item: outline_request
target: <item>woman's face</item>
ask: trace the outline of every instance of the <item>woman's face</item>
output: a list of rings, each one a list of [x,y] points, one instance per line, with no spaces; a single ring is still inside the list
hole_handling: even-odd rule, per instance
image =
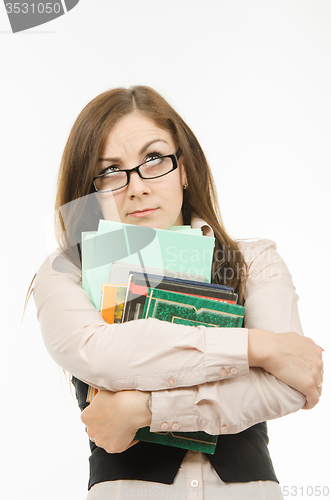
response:
[[[183,225],[183,220],[181,210],[183,199],[183,185],[187,182],[185,172],[180,160],[179,167],[163,177],[147,180],[140,178],[137,172],[130,173],[130,183],[123,188],[112,192],[99,193],[98,197],[103,215],[106,220],[119,221],[125,223],[163,229],[168,229],[174,225]],[[169,131],[159,128],[154,121],[138,113],[134,112],[120,119],[108,135],[95,175],[97,175],[108,166],[115,165],[122,169],[132,169],[145,161],[150,153],[157,153],[162,156],[176,153],[176,145]]]

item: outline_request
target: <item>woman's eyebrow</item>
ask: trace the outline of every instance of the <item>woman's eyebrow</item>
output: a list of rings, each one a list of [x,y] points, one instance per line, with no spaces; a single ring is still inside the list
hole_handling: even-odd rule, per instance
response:
[[[167,141],[160,139],[155,139],[151,141],[150,141],[143,146],[139,152],[139,155],[143,154],[148,148],[148,147],[157,142],[163,142],[167,144],[168,144]],[[122,159],[118,158],[99,158],[98,162],[102,161],[117,162],[118,162]]]
[[[167,141],[160,139],[157,139],[153,140],[147,143],[139,152],[140,155],[144,153],[148,148],[151,145],[157,142],[163,142],[167,144],[168,144]]]

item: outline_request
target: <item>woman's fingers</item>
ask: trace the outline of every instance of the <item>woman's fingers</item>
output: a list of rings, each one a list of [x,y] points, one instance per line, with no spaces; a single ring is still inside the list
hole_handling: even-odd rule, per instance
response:
[[[322,393],[322,380],[316,387],[311,389],[311,390],[306,396],[307,401],[305,405],[304,405],[302,409],[312,409],[318,403]]]

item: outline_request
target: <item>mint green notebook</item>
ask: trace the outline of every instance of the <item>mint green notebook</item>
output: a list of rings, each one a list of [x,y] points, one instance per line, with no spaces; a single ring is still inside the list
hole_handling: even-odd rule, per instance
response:
[[[174,323],[192,326],[203,325],[207,327],[242,327],[245,309],[243,306],[215,300],[198,297],[171,292],[153,288],[149,288],[142,315],[143,319],[152,317],[157,319]],[[181,448],[199,451],[210,454],[214,454],[217,442],[217,435],[213,436],[202,431],[187,433],[174,432],[162,433],[156,433],[150,432],[149,427],[145,427],[137,431],[135,438],[151,442],[173,446]]]
[[[83,277],[88,276],[88,291],[96,308],[100,310],[100,305],[102,284],[108,282],[111,268],[113,261],[119,261],[140,266],[143,271],[146,266],[158,269],[163,269],[176,272],[179,279],[184,274],[205,276],[206,281],[210,282],[215,238],[201,236],[201,231],[187,227],[182,227],[178,229],[164,230],[109,221],[100,220],[98,230],[90,239],[85,237],[82,243],[83,255],[87,248],[88,255],[87,260],[90,266],[93,261],[91,272],[83,268]]]
[[[91,298],[91,293],[90,282],[92,281],[93,269],[94,254],[96,245],[96,237],[97,231],[91,231],[87,232],[83,232],[81,237],[82,237],[81,245],[82,247],[82,285],[85,291],[87,291]]]

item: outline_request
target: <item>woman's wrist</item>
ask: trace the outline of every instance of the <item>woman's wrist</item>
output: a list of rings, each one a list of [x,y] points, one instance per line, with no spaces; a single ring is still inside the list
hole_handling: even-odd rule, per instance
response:
[[[150,426],[151,424],[152,419],[151,404],[150,400],[151,396],[150,392],[137,391],[142,395],[142,405],[140,415],[141,413],[141,427]]]
[[[151,414],[152,412],[152,395],[151,392],[148,400],[147,406]]]
[[[271,351],[270,347],[271,345],[271,339],[274,333],[269,330],[255,329],[248,329],[248,363],[250,367],[260,367],[265,369],[268,363],[270,357]]]

